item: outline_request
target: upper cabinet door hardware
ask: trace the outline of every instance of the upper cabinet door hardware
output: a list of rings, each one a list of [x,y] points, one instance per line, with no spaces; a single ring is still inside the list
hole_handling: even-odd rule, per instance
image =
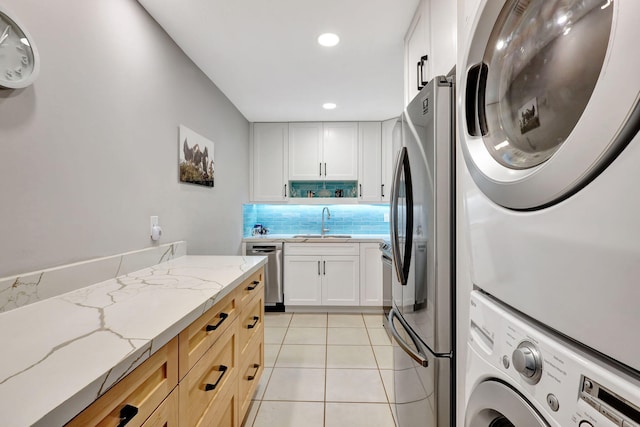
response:
[[[425,73],[424,67],[426,62],[428,59],[428,55],[425,55],[421,57],[419,62],[417,62],[417,87],[418,91],[419,91],[425,87],[428,82],[424,75]]]

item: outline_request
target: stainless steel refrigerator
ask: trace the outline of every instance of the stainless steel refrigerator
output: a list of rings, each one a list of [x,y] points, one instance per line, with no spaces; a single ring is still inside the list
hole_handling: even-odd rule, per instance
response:
[[[396,413],[399,427],[443,427],[453,425],[455,418],[455,370],[454,355],[455,333],[455,209],[454,89],[454,77],[438,76],[426,85],[406,108],[399,120],[402,147],[397,157],[391,200],[391,240],[394,268],[397,278],[392,287],[393,305],[388,318],[388,325],[393,335],[394,381]]]

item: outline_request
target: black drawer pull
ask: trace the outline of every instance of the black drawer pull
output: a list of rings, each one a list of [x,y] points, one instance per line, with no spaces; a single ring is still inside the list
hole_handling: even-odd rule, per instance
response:
[[[224,321],[224,320],[228,318],[228,314],[223,312],[219,314],[220,320],[214,325],[207,325],[206,327],[206,331],[209,332],[217,329]]]
[[[260,366],[259,364],[254,364],[253,366],[256,370],[254,374],[247,377],[248,380],[251,381],[255,379],[259,370]]]
[[[253,324],[251,324],[247,325],[247,328],[250,329],[254,328],[260,319],[258,316],[253,316]]]
[[[121,410],[119,414],[120,422],[117,427],[123,427],[136,416],[139,410],[138,408],[132,405],[126,404]]]
[[[224,376],[227,370],[227,366],[223,365],[220,365],[218,369],[219,373],[220,371],[221,373],[216,382],[212,384],[208,382],[205,386],[205,391],[210,391],[215,389],[218,385]]]
[[[250,286],[247,287],[246,290],[251,291],[255,289],[260,283],[259,281],[252,281]]]

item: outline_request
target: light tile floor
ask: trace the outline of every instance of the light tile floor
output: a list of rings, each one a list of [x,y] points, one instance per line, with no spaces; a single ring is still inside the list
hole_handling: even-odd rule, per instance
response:
[[[364,314],[335,314],[265,313],[265,369],[250,409],[243,426],[248,427],[316,427],[395,427],[391,404],[393,400],[392,379],[392,345],[382,325],[382,315]]]

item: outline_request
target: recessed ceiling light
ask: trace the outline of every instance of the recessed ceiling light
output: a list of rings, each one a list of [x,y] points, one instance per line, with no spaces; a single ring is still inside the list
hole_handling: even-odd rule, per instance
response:
[[[334,109],[338,106],[334,103],[324,103],[323,106],[323,108],[329,110]]]
[[[323,46],[330,47],[334,46],[338,44],[340,39],[339,38],[336,34],[332,33],[323,33],[325,34],[321,34],[318,38],[318,43]]]

